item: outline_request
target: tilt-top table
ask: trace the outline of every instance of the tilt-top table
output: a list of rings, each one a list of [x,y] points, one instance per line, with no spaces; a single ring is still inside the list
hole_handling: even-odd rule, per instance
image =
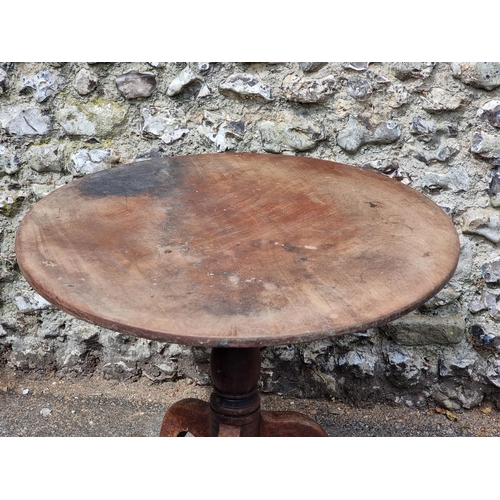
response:
[[[211,370],[214,389],[209,403],[194,399],[179,401],[166,412],[160,436],[176,436],[188,431],[197,436],[323,436],[325,431],[311,419],[296,412],[261,412],[258,389],[261,347],[312,341],[360,331],[388,322],[420,306],[440,290],[452,276],[459,256],[459,241],[454,226],[444,212],[427,197],[384,175],[329,161],[289,156],[233,153],[171,157],[120,166],[73,181],[39,201],[22,221],[16,239],[17,260],[28,283],[52,304],[74,316],[109,329],[158,341],[212,347]]]

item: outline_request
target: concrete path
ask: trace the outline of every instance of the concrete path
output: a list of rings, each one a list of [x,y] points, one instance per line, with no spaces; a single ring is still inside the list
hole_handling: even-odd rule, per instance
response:
[[[153,437],[158,435],[164,413],[171,404],[187,396],[208,400],[211,388],[197,386],[184,379],[174,383],[154,384],[142,379],[137,382],[125,382],[109,381],[98,377],[69,379],[47,378],[36,378],[5,369],[0,372],[0,436],[71,436],[76,437],[93,436],[126,437],[135,435]],[[462,412],[448,412],[434,406],[419,410],[410,408],[379,405],[369,408],[358,408],[330,400],[298,400],[263,394],[262,399],[262,409],[299,411],[313,417],[331,436],[500,436],[500,413],[490,405],[485,404],[480,408]]]

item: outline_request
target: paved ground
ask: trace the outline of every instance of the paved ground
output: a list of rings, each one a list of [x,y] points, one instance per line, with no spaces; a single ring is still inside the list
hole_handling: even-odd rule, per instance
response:
[[[123,383],[105,380],[95,376],[91,378],[65,379],[51,378],[37,379],[9,370],[0,370],[0,436],[123,436],[157,436],[165,410],[173,403],[188,396],[208,400],[211,388],[192,385],[187,380],[157,385],[144,380],[133,383]],[[487,404],[480,408],[459,413],[446,412],[433,406],[425,410],[380,405],[367,409],[356,408],[345,404],[324,400],[308,400],[288,399],[273,395],[262,395],[262,409],[299,411],[312,417],[325,429],[329,436],[482,436],[500,436],[500,413]]]

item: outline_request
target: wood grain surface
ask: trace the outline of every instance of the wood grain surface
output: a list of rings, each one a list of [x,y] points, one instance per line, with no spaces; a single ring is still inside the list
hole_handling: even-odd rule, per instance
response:
[[[77,317],[119,332],[161,341],[216,347],[251,347],[303,342],[359,331],[385,323],[416,308],[440,290],[454,273],[459,254],[459,242],[456,230],[446,214],[427,197],[381,174],[324,160],[292,156],[228,153],[165,158],[116,167],[74,181],[40,200],[22,221],[16,240],[16,252],[21,271],[35,290],[56,306]]]

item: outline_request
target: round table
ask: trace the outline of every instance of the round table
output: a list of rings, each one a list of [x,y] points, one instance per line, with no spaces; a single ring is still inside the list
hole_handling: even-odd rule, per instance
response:
[[[260,347],[305,342],[361,331],[386,323],[420,306],[445,286],[457,266],[460,240],[448,216],[426,196],[382,174],[325,160],[292,156],[243,153],[225,153],[161,158],[125,165],[86,176],[58,189],[39,201],[22,221],[16,239],[16,252],[21,271],[33,288],[55,306],[79,318],[110,329],[158,341],[212,347],[211,367],[214,390],[210,403],[185,399],[168,410],[160,435],[176,435],[185,430],[195,435],[324,435],[320,427],[305,416],[291,412],[261,412],[257,387],[260,370]]]

